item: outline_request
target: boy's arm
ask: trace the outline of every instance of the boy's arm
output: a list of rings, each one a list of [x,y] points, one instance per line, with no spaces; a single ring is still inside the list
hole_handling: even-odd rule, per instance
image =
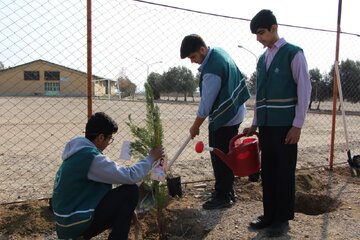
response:
[[[197,115],[189,131],[192,138],[193,138],[197,135],[199,135],[199,129],[202,124],[205,120],[209,114],[211,110],[215,100],[220,90],[221,86],[221,78],[218,76],[214,74],[206,74],[203,76],[202,87],[202,94],[198,110]]]
[[[206,118],[209,114],[220,90],[221,86],[221,78],[218,76],[214,74],[205,74],[203,77],[202,86],[202,90],[201,97],[197,114],[198,117],[202,118]]]
[[[291,64],[292,71],[294,79],[297,85],[297,104],[295,110],[295,117],[293,122],[293,126],[301,129],[304,123],[310,99],[311,91],[311,83],[309,75],[307,63],[303,52],[299,51],[295,56]]]
[[[90,167],[88,174],[88,178],[93,181],[102,182],[110,184],[134,184],[140,182],[148,173],[151,169],[154,159],[149,155],[144,159],[139,161],[133,165],[128,167],[126,166],[121,166],[107,157],[106,155],[96,155]]]
[[[199,135],[199,129],[202,124],[205,120],[207,118],[202,118],[197,116],[194,121],[193,124],[190,129],[190,135],[192,139],[197,135]]]
[[[285,140],[285,144],[295,144],[300,140],[301,130],[304,123],[310,99],[311,91],[311,83],[310,79],[306,60],[304,55],[302,51],[299,51],[295,56],[291,64],[292,71],[294,79],[297,85],[297,103],[295,109],[295,117],[293,121],[293,126],[288,132]]]

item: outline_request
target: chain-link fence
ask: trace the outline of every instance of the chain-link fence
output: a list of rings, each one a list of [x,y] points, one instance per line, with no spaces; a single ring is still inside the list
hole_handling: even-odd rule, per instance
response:
[[[24,0],[0,2],[0,85],[0,203],[37,198],[48,197],[51,193],[54,174],[60,163],[64,144],[72,137],[83,134],[87,117],[87,7],[85,1],[56,1]],[[184,66],[196,74],[197,67],[186,60],[181,60],[179,54],[180,43],[185,35],[198,32],[210,46],[223,47],[236,61],[240,69],[249,79],[254,71],[256,59],[264,51],[249,30],[249,20],[199,12],[130,0],[117,1],[113,0],[106,1],[94,0],[92,4],[92,111],[105,111],[118,122],[120,129],[115,142],[105,152],[116,161],[123,140],[133,140],[126,123],[129,113],[139,125],[144,123],[146,110],[143,95],[143,85],[150,73],[165,74],[171,67]],[[328,165],[332,119],[332,78],[331,72],[334,61],[336,32],[280,25],[279,32],[286,40],[302,47],[308,60],[309,69],[316,69],[321,75],[312,74],[313,88],[313,101],[304,127],[300,144],[299,168]],[[358,56],[360,43],[359,35],[342,33],[340,49],[340,68],[346,107],[350,149],[355,153],[360,153],[359,120],[360,106],[358,102],[360,81]],[[188,130],[196,114],[198,98],[194,95],[186,100],[174,90],[160,97],[158,102],[164,127],[165,145],[168,156],[172,156],[188,135]],[[338,115],[335,139],[335,163],[346,163],[345,142],[342,120]],[[126,97],[120,89],[118,79],[127,79],[136,86],[136,93]],[[205,155],[195,155],[193,146],[188,146],[180,158],[195,161]],[[240,130],[251,123],[253,112],[251,99],[247,104],[249,110]],[[205,123],[198,138],[206,141],[207,128]]]

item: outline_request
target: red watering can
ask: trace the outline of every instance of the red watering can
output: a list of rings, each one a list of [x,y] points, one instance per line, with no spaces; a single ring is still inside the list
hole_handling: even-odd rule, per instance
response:
[[[206,147],[202,141],[198,141],[195,148],[196,152],[200,153],[205,150],[213,151],[233,172],[235,176],[243,177],[251,175],[260,171],[260,160],[259,153],[258,134],[255,132],[256,138],[251,136],[247,138],[245,134],[240,134],[234,137],[230,140],[229,147],[229,152],[226,154],[219,149],[210,147]]]

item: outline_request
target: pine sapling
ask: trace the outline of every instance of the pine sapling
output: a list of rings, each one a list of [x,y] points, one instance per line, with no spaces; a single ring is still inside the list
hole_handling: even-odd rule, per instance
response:
[[[163,130],[161,121],[160,116],[160,110],[158,106],[154,104],[154,99],[153,92],[151,86],[147,83],[145,83],[145,87],[146,107],[147,111],[146,116],[146,124],[144,127],[140,127],[136,126],[131,117],[131,115],[128,116],[129,122],[125,123],[130,127],[130,130],[136,140],[130,143],[131,151],[132,155],[142,158],[146,156],[153,147],[158,146],[163,144]],[[143,184],[145,184],[144,189],[149,189],[151,194],[154,194],[154,207],[157,212],[157,216],[158,228],[160,239],[164,239],[165,237],[163,213],[163,210],[166,205],[168,201],[168,195],[166,190],[166,186],[160,182],[155,180],[151,180],[148,175],[144,180]]]

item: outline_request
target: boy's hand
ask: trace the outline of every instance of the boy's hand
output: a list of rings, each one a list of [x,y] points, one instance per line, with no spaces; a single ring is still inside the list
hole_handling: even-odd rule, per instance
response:
[[[301,128],[298,128],[293,126],[288,132],[285,139],[285,144],[294,144],[298,143],[298,142],[300,139],[301,132]]]
[[[164,149],[162,145],[160,146],[154,147],[150,152],[150,154],[154,161],[164,157],[165,156],[164,153]]]
[[[257,128],[257,126],[252,126],[248,128],[244,128],[243,133],[244,134],[247,136],[251,136],[252,135],[256,132]]]
[[[191,139],[194,139],[195,137],[195,136],[199,135],[199,128],[195,126],[192,126],[189,131],[190,133]]]
[[[189,130],[191,138],[194,139],[195,137],[195,136],[199,135],[200,129],[200,127],[206,118],[202,118],[197,116],[195,120]]]

